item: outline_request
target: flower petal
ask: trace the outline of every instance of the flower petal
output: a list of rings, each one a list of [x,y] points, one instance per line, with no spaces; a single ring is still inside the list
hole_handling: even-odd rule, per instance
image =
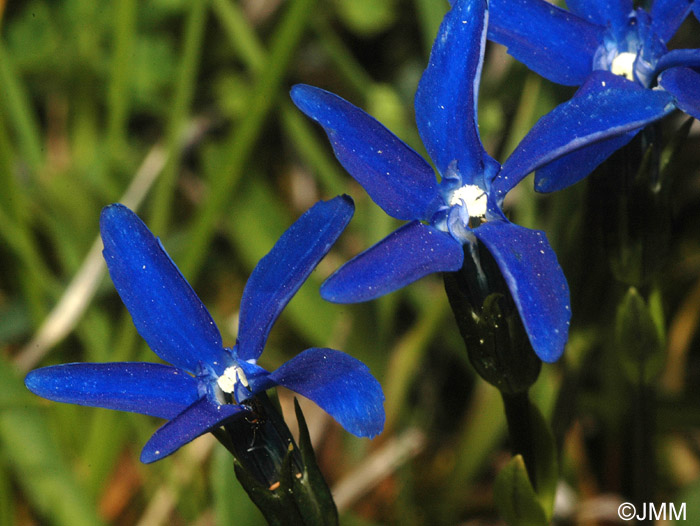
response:
[[[445,175],[452,164],[463,175],[465,184],[475,184],[470,178],[484,172],[483,162],[487,155],[480,141],[477,123],[477,100],[486,36],[486,2],[482,0],[465,0],[456,2],[443,20],[431,52],[429,63],[420,81],[415,99],[416,120],[420,134],[428,152],[441,174]]]
[[[665,43],[671,39],[683,22],[690,11],[692,2],[691,0],[654,0],[651,7],[652,29]],[[695,2],[696,7],[699,4]]]
[[[659,82],[662,87],[674,96],[678,108],[695,118],[700,120],[700,73],[689,68],[673,68],[664,72],[660,78]]]
[[[613,153],[631,141],[641,128],[609,139],[599,141],[574,151],[538,168],[535,174],[535,190],[543,193],[561,190],[572,185],[586,177],[599,165]]]
[[[131,210],[120,204],[115,204],[104,208],[101,215],[100,224],[104,247],[103,254],[116,289],[128,310],[139,333],[158,356],[178,367],[194,372],[200,362],[206,363],[218,370],[216,365],[223,364],[227,357],[222,347],[221,336],[209,313],[157,239],[152,234],[145,225]]]
[[[675,109],[672,95],[661,90],[631,89],[633,82],[628,82],[631,88],[608,87],[606,81],[601,81],[582,91],[584,95],[577,94],[574,98],[560,105],[540,119],[521,142],[505,163],[501,172],[492,185],[500,198],[532,171],[556,159],[597,141],[615,137],[639,128],[660,119]]]
[[[506,46],[511,55],[539,74],[556,83],[567,85],[578,85],[584,82],[592,67],[593,57],[598,47],[602,42],[605,27],[594,24],[565,10],[559,8],[543,0],[490,0],[488,35],[489,39]]]
[[[172,418],[198,399],[197,380],[181,369],[161,364],[149,363],[71,363],[46,367],[32,371],[26,377],[25,384],[29,390],[38,395],[53,401],[139,413],[164,418]]]
[[[413,221],[403,226],[367,250],[361,253],[341,267],[325,281],[321,288],[321,296],[328,301],[339,303],[353,303],[371,300],[401,288],[429,274],[444,271],[455,271],[462,267],[463,259],[463,247],[449,235],[417,221]]]
[[[566,4],[571,12],[575,13],[588,21],[603,27],[610,27],[616,36],[623,36],[627,28],[628,16],[633,12],[633,2],[630,0],[567,0]]]
[[[657,74],[667,69],[679,67],[683,67],[700,68],[700,49],[674,49],[662,56],[657,63],[655,70]]]
[[[255,267],[244,289],[240,310],[237,356],[242,360],[257,359],[262,352],[270,330],[280,313],[320,261],[327,253],[349,222],[354,211],[354,204],[349,196],[340,196],[325,202],[318,202],[285,231],[270,251]]]
[[[170,455],[182,446],[216,427],[229,418],[246,410],[243,406],[232,404],[218,404],[207,397],[203,397],[196,401],[179,414],[158,429],[151,437],[142,450],[140,458],[143,463],[151,463]]]
[[[433,170],[423,158],[386,128],[367,113],[334,94],[308,85],[295,85],[290,92],[295,104],[308,116],[320,124],[326,132],[337,158],[343,166],[363,187],[374,201],[390,216],[404,220],[429,218],[436,206],[437,184]]]
[[[269,378],[278,384],[296,392],[313,401],[333,417],[348,431],[358,436],[373,437],[382,431],[385,419],[383,404],[384,398],[380,384],[372,375],[368,367],[358,360],[342,352],[324,348],[311,348],[301,353],[270,374]]]
[[[594,169],[615,151],[626,144],[638,133],[639,129],[637,129],[609,139],[598,141],[574,151],[538,168],[535,174],[535,189],[539,192],[549,192],[563,189],[575,183],[589,175]],[[594,71],[576,93],[575,98],[598,92],[598,87],[605,83],[606,88],[615,88],[639,91],[644,88],[619,76],[606,71]]]
[[[554,362],[562,355],[567,340],[570,317],[570,302],[568,285],[556,257],[543,232],[532,230],[504,221],[491,221],[483,224],[474,230],[476,237],[483,242],[494,257],[508,285],[534,350],[544,362]]]

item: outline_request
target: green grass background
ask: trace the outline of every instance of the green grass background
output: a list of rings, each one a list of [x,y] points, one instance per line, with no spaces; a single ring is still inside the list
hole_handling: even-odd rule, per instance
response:
[[[387,430],[374,442],[350,436],[308,404],[304,406],[314,427],[318,458],[331,486],[358,490],[342,506],[343,525],[495,524],[498,519],[492,503],[493,476],[509,457],[501,402],[496,390],[476,379],[451,316],[440,280],[436,275],[372,303],[346,306],[326,303],[317,295],[320,282],[343,262],[397,227],[339,167],[323,134],[292,105],[287,91],[299,81],[332,90],[368,111],[422,153],[413,118],[413,94],[447,3],[441,0],[55,0],[0,3],[0,525],[256,525],[264,522],[235,479],[231,461],[222,447],[202,437],[166,460],[145,467],[137,461],[140,449],[161,422],[146,417],[47,402],[26,392],[21,379],[31,367],[74,361],[157,360],[138,335],[105,272],[99,255],[98,218],[102,207],[117,200],[132,206],[161,240],[218,322],[227,345],[235,342],[237,309],[247,276],[280,235],[313,202],[347,192],[356,200],[357,214],[339,242],[286,309],[273,331],[260,364],[271,370],[308,346],[340,348],[367,363],[386,391]],[[608,493],[623,498],[631,483],[627,476],[625,418],[635,396],[621,381],[609,351],[609,308],[599,307],[607,282],[595,281],[606,258],[597,247],[584,244],[586,182],[553,196],[535,196],[529,178],[508,199],[508,214],[521,225],[546,230],[571,281],[575,307],[571,342],[562,363],[545,367],[532,396],[552,422],[562,448],[562,483],[569,494],[569,523]],[[673,239],[660,289],[662,318],[666,319],[668,356],[658,387],[655,443],[659,500],[685,502],[700,515],[700,399],[697,325],[700,318],[700,145],[696,123],[674,174]],[[479,128],[487,150],[502,162],[540,115],[571,95],[572,90],[543,81],[509,58],[501,48],[489,44],[481,87]],[[697,47],[700,25],[691,19],[677,38],[680,47]],[[373,460],[389,451],[378,463],[387,471],[376,482],[368,479]],[[678,128],[679,119],[669,119],[667,129]]]

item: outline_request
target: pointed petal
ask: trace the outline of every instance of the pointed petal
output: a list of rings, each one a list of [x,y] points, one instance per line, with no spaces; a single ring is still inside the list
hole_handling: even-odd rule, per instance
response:
[[[446,271],[455,271],[462,267],[463,259],[463,247],[449,235],[415,220],[403,226],[367,250],[363,252],[345,264],[326,280],[321,287],[321,296],[328,301],[339,303],[353,303],[371,300],[401,288],[431,273]]]
[[[343,166],[363,187],[374,201],[389,215],[401,220],[426,219],[432,214],[437,193],[437,182],[432,168],[422,157],[367,113],[334,94],[308,85],[295,85],[290,92],[295,104],[308,116],[320,124],[326,132],[337,158]]]
[[[225,420],[246,410],[241,406],[232,404],[218,404],[207,397],[203,397],[196,401],[182,412],[158,429],[151,437],[142,450],[140,460],[144,463],[151,463],[170,455],[182,446],[218,426]]]
[[[664,72],[660,78],[659,82],[662,87],[674,96],[678,108],[697,119],[700,120],[700,73],[688,68],[674,68]]]
[[[561,190],[570,186],[583,179],[613,153],[630,142],[641,129],[640,128],[613,138],[599,141],[574,151],[540,167],[535,174],[535,190],[543,193]]]
[[[53,401],[139,413],[164,418],[173,418],[198,398],[197,380],[182,370],[171,366],[152,363],[137,363],[72,363],[46,367],[32,371],[26,377],[25,384],[29,390],[38,395]]]
[[[270,251],[258,264],[252,273],[245,287],[241,303],[238,340],[238,357],[243,360],[256,359],[261,354],[272,326],[281,312],[318,263],[327,253],[349,222],[354,211],[354,204],[349,196],[340,196],[331,200],[317,203],[305,213],[283,234]]]
[[[598,141],[622,135],[660,119],[675,109],[672,97],[664,91],[633,88],[634,83],[626,82],[629,88],[609,87],[606,81],[588,83],[574,98],[560,105],[540,119],[521,142],[505,163],[501,172],[493,184],[493,188],[501,198],[522,179],[534,170],[562,156]],[[600,78],[593,74],[592,79]]]
[[[567,0],[567,5],[570,11],[576,14],[590,22],[605,27],[611,27],[615,35],[621,35],[627,28],[628,16],[633,12],[633,2],[630,0]]]
[[[372,375],[368,367],[358,360],[342,352],[324,348],[311,348],[301,353],[270,374],[270,379],[283,386],[300,394],[313,401],[333,417],[348,431],[358,436],[373,437],[381,432],[384,425],[385,415],[383,406],[384,398],[380,384]]]
[[[550,192],[563,189],[575,183],[589,175],[595,168],[614,152],[626,144],[638,133],[639,128],[630,132],[609,139],[598,141],[574,151],[538,168],[535,174],[535,189],[539,192]],[[629,82],[624,78],[605,71],[594,71],[574,96],[579,97],[592,93],[597,93],[599,85],[605,82],[606,87],[633,90],[642,90],[643,88],[635,83]]]
[[[221,341],[221,336],[209,313],[161,245],[144,224],[131,210],[120,204],[114,204],[103,209],[100,221],[101,233],[104,246],[103,254],[116,289],[128,310],[139,333],[158,356],[178,367],[194,372],[201,361],[215,368],[217,363],[223,363],[226,357]]]
[[[446,174],[451,165],[466,177],[483,173],[483,164],[486,154],[479,138],[477,122],[477,100],[486,35],[486,0],[465,0],[456,2],[444,18],[431,52],[429,63],[420,81],[415,100],[416,121],[423,142],[441,174]]]
[[[690,11],[692,2],[691,0],[654,0],[651,8],[652,30],[666,43],[671,39],[683,22]]]
[[[592,67],[593,57],[598,47],[602,42],[605,27],[594,24],[565,10],[559,8],[543,0],[489,0],[489,15],[488,38],[507,47],[509,54],[526,65],[535,72],[556,83],[567,85],[578,85],[584,82]]]
[[[486,222],[474,230],[476,237],[484,243],[494,257],[508,285],[534,350],[544,362],[554,362],[561,356],[568,338],[568,332],[570,317],[570,302],[568,285],[556,257],[543,232],[532,230],[504,221]]]

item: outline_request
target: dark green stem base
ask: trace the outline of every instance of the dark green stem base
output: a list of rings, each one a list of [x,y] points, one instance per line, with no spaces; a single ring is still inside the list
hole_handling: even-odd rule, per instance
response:
[[[528,393],[529,392],[526,391],[512,394],[501,392],[504,405],[511,448],[513,455],[522,455],[525,463],[529,478],[534,490],[537,491],[537,471],[534,437],[534,432],[532,418],[532,408]]]

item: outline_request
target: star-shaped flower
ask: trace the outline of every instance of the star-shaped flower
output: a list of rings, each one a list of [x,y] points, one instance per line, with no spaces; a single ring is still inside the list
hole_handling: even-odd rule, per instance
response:
[[[489,39],[507,46],[508,52],[535,72],[556,83],[581,87],[570,101],[558,107],[537,124],[522,143],[527,148],[546,147],[552,134],[570,133],[572,140],[597,138],[598,142],[579,149],[537,170],[534,184],[538,191],[547,192],[562,189],[582,179],[611,154],[629,142],[646,125],[663,117],[677,108],[696,118],[700,118],[700,49],[667,49],[667,44],[691,10],[691,4],[697,16],[700,7],[689,0],[654,0],[650,10],[634,9],[632,0],[568,0],[568,11],[541,0],[490,0],[491,16],[488,33]],[[517,155],[512,157],[503,170],[523,173],[529,160]],[[642,99],[653,101],[650,107]]]
[[[155,363],[73,363],[46,367],[30,372],[24,382],[34,394],[56,401],[141,413],[168,419],[143,448],[141,460],[146,463],[161,459],[195,438],[219,426],[228,419],[244,416],[250,410],[242,402],[276,385],[284,386],[314,401],[354,435],[371,437],[379,433],[384,425],[383,396],[380,385],[361,362],[339,351],[322,348],[309,348],[270,373],[256,364],[272,326],[282,310],[326,253],[350,220],[355,207],[349,197],[343,196],[316,205],[299,218],[281,237],[269,253],[258,263],[245,287],[240,309],[239,334],[234,348],[224,348],[220,333],[209,313],[156,238],[133,212],[118,203],[103,209],[100,223],[105,257],[110,275],[140,334],[157,355],[173,366]]]
[[[477,240],[486,246],[495,259],[510,290],[534,350],[543,361],[552,362],[561,356],[567,339],[570,314],[568,286],[556,258],[543,232],[527,229],[511,223],[502,212],[503,197],[514,185],[503,173],[499,164],[486,153],[480,141],[476,115],[477,97],[486,33],[486,2],[482,0],[457,1],[443,21],[431,53],[429,64],[421,79],[415,98],[416,121],[422,140],[441,177],[438,184],[432,168],[422,157],[368,114],[337,96],[321,89],[303,85],[293,87],[291,95],[296,105],[324,128],[340,162],[388,215],[409,222],[344,265],[325,282],[321,289],[323,298],[337,302],[353,302],[369,300],[398,289],[430,273],[459,270],[463,266],[464,250],[475,251]],[[560,137],[551,147],[565,147],[569,137]],[[536,164],[541,151],[528,159]]]

